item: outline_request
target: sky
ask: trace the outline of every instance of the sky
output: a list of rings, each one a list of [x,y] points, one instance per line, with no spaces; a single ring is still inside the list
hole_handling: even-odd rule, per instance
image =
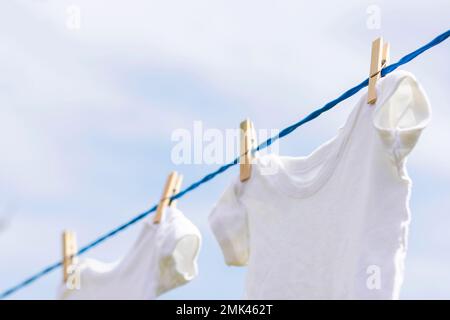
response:
[[[381,35],[391,43],[391,60],[397,60],[450,28],[450,2],[446,0],[420,1],[297,1],[171,0],[163,1],[13,0],[0,3],[0,279],[0,292],[61,258],[61,232],[65,229],[76,230],[79,247],[148,209],[158,200],[168,173],[173,170],[183,173],[185,186],[217,168],[218,164],[174,164],[171,158],[173,132],[180,129],[192,130],[195,121],[200,121],[205,129],[236,129],[242,119],[251,118],[258,129],[279,129],[290,125],[366,78],[369,70],[371,41]],[[433,113],[432,120],[409,159],[407,169],[414,183],[410,202],[412,218],[402,299],[450,299],[450,152],[449,101],[450,67],[448,60],[450,45],[447,41],[403,67],[415,75],[429,96]],[[207,216],[224,189],[238,172],[234,168],[179,201],[178,206],[201,231],[203,239],[199,260],[199,276],[190,283],[161,296],[166,299],[239,299],[243,296],[245,268],[227,267],[207,223]],[[335,134],[350,112],[361,93],[281,140],[280,154],[295,156],[306,155]],[[130,248],[141,227],[138,223],[89,252],[86,256],[112,262]],[[63,275],[57,270],[9,298],[14,299],[54,299]]]

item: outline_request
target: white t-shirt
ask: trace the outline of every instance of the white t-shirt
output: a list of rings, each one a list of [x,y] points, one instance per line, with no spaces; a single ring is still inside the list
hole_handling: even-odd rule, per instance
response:
[[[405,168],[405,159],[415,145],[422,130],[430,120],[430,110],[427,97],[412,74],[399,70],[383,78],[377,84],[378,100],[375,105],[367,105],[367,93],[362,96],[346,122],[335,137],[321,146],[307,157],[261,156],[253,166],[252,178],[243,184],[237,179],[225,192],[214,208],[208,219],[228,265],[248,265],[245,297],[249,299],[389,299],[398,298],[403,276],[407,237],[410,215],[408,205],[411,183]]]
[[[143,228],[135,244],[125,257],[119,261],[112,263],[105,263],[92,259],[82,259],[76,266],[77,271],[72,274],[73,278],[79,274],[79,290],[73,288],[76,281],[70,282],[69,289],[66,284],[62,284],[58,293],[58,299],[79,299],[84,300],[91,299],[112,300],[125,299],[154,299],[161,294],[184,284],[193,279],[197,274],[197,258],[201,243],[201,236],[198,229],[179,210],[167,207],[159,224],[153,224],[152,219],[144,222]]]

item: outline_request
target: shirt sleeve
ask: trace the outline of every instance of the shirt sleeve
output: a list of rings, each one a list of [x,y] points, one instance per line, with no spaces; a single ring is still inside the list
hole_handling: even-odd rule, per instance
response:
[[[247,264],[249,256],[249,237],[247,215],[245,208],[239,200],[243,185],[238,179],[228,187],[223,194],[213,209],[209,217],[209,223],[213,233],[221,248],[226,264],[236,266],[242,266]]]
[[[164,216],[178,216],[170,224],[169,229],[165,231],[166,237],[162,247],[161,257],[159,263],[159,285],[157,291],[158,295],[180,286],[190,281],[196,277],[198,273],[197,259],[201,245],[201,234],[195,225],[190,221],[178,210],[174,208],[167,208],[167,212],[165,212]]]
[[[416,144],[421,133],[428,123],[431,117],[431,112],[427,96],[420,85],[411,74],[404,72],[396,83],[393,91],[384,102],[375,112],[373,121],[374,125],[378,132],[383,144],[388,152],[397,164],[401,164],[406,157],[412,150]]]

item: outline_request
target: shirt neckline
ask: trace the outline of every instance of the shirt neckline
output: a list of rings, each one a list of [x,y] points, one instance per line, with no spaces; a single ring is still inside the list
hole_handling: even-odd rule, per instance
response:
[[[270,154],[257,160],[260,175],[264,175],[262,173],[263,167],[272,166],[278,170],[274,175],[268,175],[268,181],[273,184],[273,187],[289,197],[300,198],[306,198],[312,196],[322,188],[332,176],[338,164],[352,134],[354,128],[358,121],[360,113],[363,108],[371,108],[375,111],[383,107],[387,100],[393,95],[400,81],[408,76],[414,77],[410,73],[402,71],[396,71],[383,78],[378,82],[377,87],[384,86],[385,90],[378,90],[379,98],[375,105],[369,105],[366,103],[367,97],[367,92],[360,98],[353,110],[348,117],[345,123],[334,137],[322,144],[307,156],[291,157],[293,156],[281,156]],[[303,181],[301,176],[296,176],[296,174],[306,172],[321,165],[318,172],[312,179]]]
[[[344,150],[357,116],[358,112],[352,112],[349,118],[350,122],[341,127],[337,135],[321,145],[308,155],[297,157],[271,155],[269,162],[278,170],[269,181],[272,181],[275,188],[288,196],[296,198],[303,198],[310,197],[323,187],[332,175]],[[319,171],[310,179],[305,179],[303,175],[316,169]]]

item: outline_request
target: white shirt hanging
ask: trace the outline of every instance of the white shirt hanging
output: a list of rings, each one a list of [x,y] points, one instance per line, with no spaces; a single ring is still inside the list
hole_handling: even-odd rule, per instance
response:
[[[334,138],[324,144],[307,157],[290,157],[271,155],[260,157],[254,165],[251,179],[242,184],[238,178],[225,192],[209,216],[210,225],[221,247],[227,265],[248,265],[245,297],[249,299],[387,299],[398,298],[403,277],[410,213],[408,207],[411,183],[405,168],[405,160],[430,118],[430,109],[426,95],[412,74],[401,70],[388,75],[377,83],[378,99],[375,105],[367,105],[367,94],[361,97],[345,124]]]
[[[80,275],[79,289],[63,283],[59,289],[58,299],[118,299],[154,299],[161,294],[184,284],[196,277],[197,273],[197,258],[201,243],[201,236],[198,229],[178,210],[174,208],[167,208],[160,223],[155,225],[152,221],[145,221],[139,237],[132,248],[124,258],[114,263],[106,263],[91,259],[84,259],[79,262],[72,276]]]

